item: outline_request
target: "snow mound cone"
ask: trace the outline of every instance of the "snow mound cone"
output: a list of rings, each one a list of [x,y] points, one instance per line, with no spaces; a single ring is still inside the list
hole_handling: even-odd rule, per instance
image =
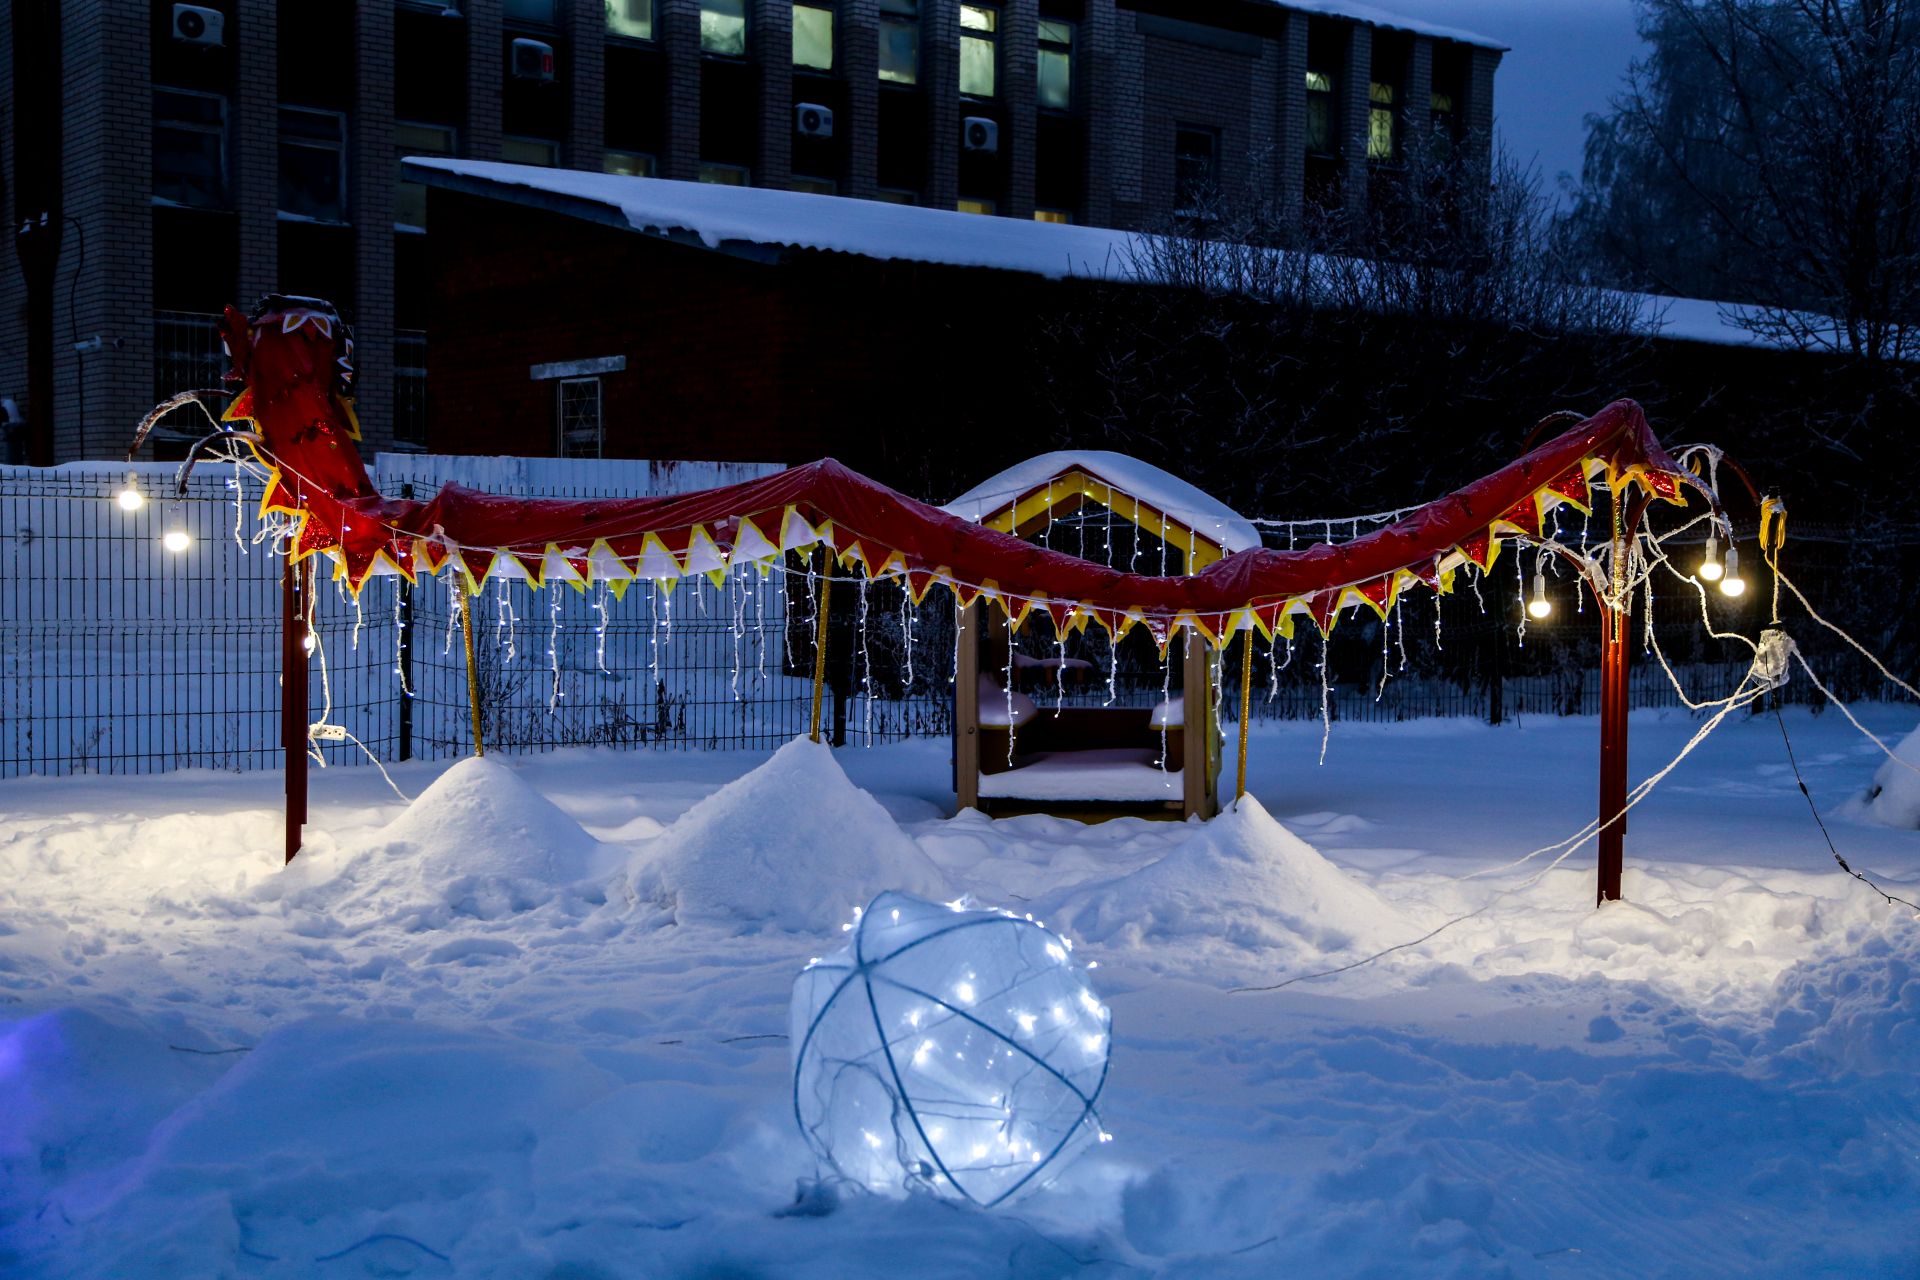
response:
[[[1282,950],[1300,954],[1329,953],[1390,945],[1412,936],[1407,918],[1370,888],[1348,875],[1273,818],[1257,799],[1244,796],[1237,805],[1204,824],[1163,858],[1126,876],[1076,890],[1049,911],[1051,916],[1088,941],[1127,946],[1213,940],[1246,950]]]
[[[495,761],[476,757],[457,762],[424,792],[342,874],[352,890],[347,903],[382,912],[437,903],[453,914],[491,919],[536,907],[554,898],[559,890],[613,869],[614,857],[577,823],[511,769]]]
[[[947,897],[947,885],[936,867],[872,796],[852,784],[827,746],[801,737],[782,747],[765,763],[697,803],[643,850],[629,878],[636,903],[681,923],[724,923],[824,934],[852,918],[853,910],[889,888],[925,897]]]
[[[1895,759],[1883,758],[1871,786],[1863,798],[1862,813],[1867,819],[1886,826],[1901,829],[1920,829],[1920,774],[1913,771],[1920,768],[1920,727],[1915,727],[1894,748]]]

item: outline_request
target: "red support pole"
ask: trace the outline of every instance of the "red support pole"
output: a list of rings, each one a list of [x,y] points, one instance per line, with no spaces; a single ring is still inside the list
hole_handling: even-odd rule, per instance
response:
[[[1600,611],[1603,636],[1600,692],[1601,750],[1599,789],[1599,814],[1597,903],[1621,899],[1626,819],[1623,811],[1627,802],[1627,684],[1631,614],[1625,610],[1602,606]]]
[[[309,700],[305,613],[312,580],[309,565],[294,565],[289,561],[283,565],[282,590],[282,690],[281,733],[284,756],[285,794],[285,862],[290,863],[302,847],[302,828],[307,816],[308,763],[307,755]]]

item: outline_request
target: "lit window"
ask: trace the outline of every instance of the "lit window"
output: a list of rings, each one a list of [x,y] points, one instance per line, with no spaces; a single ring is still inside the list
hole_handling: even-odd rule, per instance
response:
[[[832,179],[795,175],[790,179],[790,189],[797,192],[831,196],[837,194],[837,183]]]
[[[1067,211],[1056,209],[1036,208],[1032,218],[1037,222],[1060,224],[1072,224],[1072,215]]]
[[[746,54],[747,38],[746,0],[702,0],[700,27],[702,52],[743,58]]]
[[[883,81],[906,84],[917,83],[920,30],[918,0],[879,0],[879,53],[878,76]]]
[[[1394,85],[1377,82],[1370,82],[1367,156],[1370,161],[1390,164],[1397,158],[1396,143],[1396,93]]]
[[[501,139],[501,159],[509,163],[546,167],[557,167],[559,163],[559,144],[553,140],[526,137],[508,136]]]
[[[1071,67],[1074,26],[1068,22],[1040,18],[1038,25],[1037,99],[1040,106],[1063,110],[1071,107]]]
[[[342,113],[283,107],[279,110],[279,158],[278,208],[283,217],[343,224],[347,219],[346,178],[346,121]]]
[[[1305,146],[1307,152],[1319,155],[1330,155],[1334,153],[1334,118],[1333,79],[1330,73],[1308,69],[1305,76],[1306,99]]]
[[[982,215],[992,215],[996,213],[996,202],[990,199],[980,198],[960,197],[956,203],[956,209],[962,213]]]
[[[152,172],[154,203],[204,208],[229,207],[226,128],[226,99],[215,95],[158,89],[153,92],[153,139]]]
[[[603,455],[604,440],[601,407],[601,380],[597,377],[561,379],[557,385],[557,454],[562,457],[579,458],[597,458]]]
[[[654,39],[654,0],[605,0],[605,17],[607,33],[613,36],[644,40]]]
[[[651,154],[609,149],[603,154],[603,173],[653,178],[657,172],[657,158]]]
[[[882,188],[877,191],[874,198],[879,201],[892,204],[909,206],[918,205],[918,197],[916,193],[908,190],[892,188]]]
[[[815,4],[793,4],[792,11],[793,62],[795,66],[830,72],[833,66],[834,40],[834,12],[831,7]]]
[[[741,166],[704,162],[699,165],[697,177],[700,182],[709,184],[742,187],[750,185],[750,173],[748,169]]]
[[[962,4],[960,8],[959,77],[959,91],[964,95],[987,98],[996,96],[997,29],[998,10],[986,6]]]
[[[1177,126],[1175,138],[1175,208],[1181,212],[1192,212],[1207,203],[1217,192],[1215,161],[1218,144],[1218,131],[1202,127]]]
[[[403,122],[395,122],[395,144],[396,160],[410,156],[452,156],[456,154],[456,131],[449,126]],[[427,191],[424,185],[402,179],[396,183],[394,199],[394,221],[397,229],[420,231],[426,228]]]

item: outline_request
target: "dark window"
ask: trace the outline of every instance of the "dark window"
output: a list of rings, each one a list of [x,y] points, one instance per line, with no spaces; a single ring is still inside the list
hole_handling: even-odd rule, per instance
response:
[[[702,52],[743,58],[747,51],[747,23],[746,0],[702,0],[700,26]]]
[[[654,39],[654,0],[605,0],[605,17],[607,33],[612,36],[644,40]]]
[[[601,407],[601,380],[597,377],[561,379],[557,386],[558,457],[597,458],[602,456],[604,444]]]
[[[814,3],[792,5],[792,57],[794,66],[829,72],[833,67],[834,45],[834,9],[829,5]]]
[[[341,113],[283,106],[279,112],[279,211],[284,215],[318,222],[343,223],[347,221],[346,148],[346,119]]]
[[[157,88],[153,93],[153,144],[152,169],[154,203],[201,208],[223,209],[230,206],[227,165],[226,99],[217,95]]]
[[[1071,22],[1042,18],[1038,23],[1037,99],[1040,106],[1062,110],[1071,109],[1071,73],[1074,26]]]
[[[959,50],[959,92],[964,95],[991,99],[996,93],[998,10],[989,6],[963,3],[959,8],[960,33]]]
[[[508,136],[501,139],[501,157],[504,162],[541,167],[557,167],[560,162],[560,145],[552,140],[530,137]]]
[[[699,182],[710,184],[742,187],[751,186],[751,175],[749,169],[744,166],[712,162],[703,162],[698,166],[697,177]]]
[[[509,21],[527,22],[543,25],[555,25],[556,0],[504,0],[503,9],[504,17]]]
[[[647,153],[610,149],[603,152],[603,172],[627,176],[657,177],[657,161],[654,155]]]
[[[1216,130],[1192,126],[1177,126],[1175,141],[1175,211],[1190,212],[1204,206],[1217,192],[1216,156],[1218,148],[1218,134]]]
[[[396,329],[394,334],[393,381],[394,390],[393,443],[397,449],[424,450],[427,444],[428,394],[426,333],[419,330]]]
[[[449,126],[400,121],[395,123],[395,145],[396,163],[408,156],[433,156],[450,157],[457,154],[455,130]],[[408,230],[424,229],[426,225],[427,192],[424,185],[403,179],[396,183],[394,198],[394,220],[396,227]]]
[[[879,54],[878,75],[881,80],[904,84],[917,83],[919,60],[920,26],[918,0],[879,0]]]
[[[1305,149],[1310,155],[1332,155],[1335,151],[1335,121],[1334,80],[1332,72],[1310,69],[1305,73],[1306,105],[1305,134]]]

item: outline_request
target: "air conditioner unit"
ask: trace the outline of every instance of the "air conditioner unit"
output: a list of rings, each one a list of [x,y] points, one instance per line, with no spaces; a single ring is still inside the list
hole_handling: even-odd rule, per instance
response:
[[[795,105],[794,127],[796,134],[805,137],[827,139],[833,137],[834,125],[834,115],[831,109],[820,104],[801,102]]]
[[[555,57],[553,47],[545,42],[524,37],[512,39],[510,50],[510,72],[515,79],[550,82],[555,79]]]
[[[173,39],[186,44],[217,48],[224,46],[224,30],[225,14],[215,9],[187,4],[175,4],[172,9],[171,31]]]
[[[962,148],[968,151],[992,153],[998,151],[998,140],[999,130],[997,122],[989,118],[970,116],[962,120]]]

